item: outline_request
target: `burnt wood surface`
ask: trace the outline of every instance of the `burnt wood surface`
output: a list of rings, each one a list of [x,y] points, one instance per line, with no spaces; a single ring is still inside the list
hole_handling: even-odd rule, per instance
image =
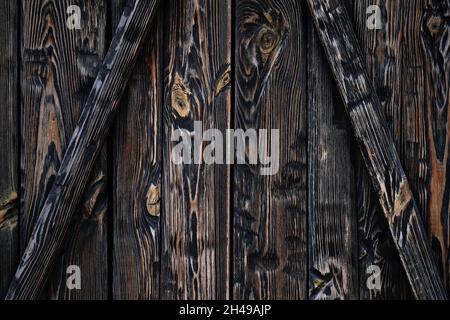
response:
[[[243,164],[235,164],[234,168],[233,281],[233,299],[305,299],[307,295],[307,140],[306,57],[306,8],[300,0],[246,0],[236,2],[235,57],[235,108],[234,127],[242,129],[279,129],[279,171],[275,175],[261,176],[259,165]],[[247,146],[245,155],[248,161],[249,150],[256,146]]]
[[[355,184],[355,172],[352,145],[353,145],[351,128],[341,101],[335,98],[338,94],[333,78],[311,19],[308,19],[308,103],[307,107],[308,113],[308,231],[309,299],[358,299],[359,290],[358,285],[357,252],[358,253],[356,202],[357,190]]]
[[[161,208],[162,110],[163,72],[162,68],[163,14],[163,5],[158,12],[152,30],[147,39],[130,79],[119,109],[112,139],[113,157],[113,166],[113,241],[109,244],[113,246],[112,289],[113,299],[159,299],[160,286],[160,216]],[[112,20],[115,27],[126,4],[126,0],[114,0],[112,10]]]
[[[350,119],[364,159],[396,245],[415,297],[419,299],[447,299],[447,294],[434,261],[419,211],[413,197],[396,151],[394,143],[381,111],[381,105],[366,72],[363,58],[356,35],[352,28],[351,21],[343,4],[333,0],[308,0],[313,19],[323,44],[342,98]]]
[[[426,150],[424,120],[424,91],[422,54],[420,48],[420,25],[421,13],[424,8],[422,0],[402,1],[391,0],[378,3],[380,9],[381,29],[367,29],[367,8],[374,3],[370,0],[354,1],[353,13],[357,35],[361,44],[370,80],[380,99],[381,108],[393,137],[399,156],[404,167],[425,226],[427,222],[423,208],[428,195],[426,190],[428,168]],[[411,299],[412,293],[387,224],[362,159],[358,159],[357,192],[360,254],[360,299]],[[381,286],[379,290],[369,290],[366,283],[369,276],[366,269],[373,264],[381,268]],[[409,32],[399,32],[400,25],[401,29]]]
[[[124,83],[128,80],[154,16],[159,1],[130,0],[125,8],[123,15],[119,23],[111,45],[87,99],[80,118],[71,138],[57,174],[39,215],[27,246],[7,295],[7,299],[28,299],[37,298],[43,288],[53,266],[69,226],[74,211],[78,206],[86,186],[111,124],[122,94],[125,89]]]
[[[22,59],[21,80],[22,105],[21,110],[21,173],[21,197],[20,226],[21,252],[24,252],[46,198],[53,184],[73,131],[103,58],[106,32],[106,1],[56,1],[28,0],[22,2],[23,37],[21,55]],[[107,257],[106,206],[107,202],[106,189],[106,154],[104,149],[84,193],[82,202],[74,216],[60,257],[51,279],[49,288],[42,297],[56,298],[85,299],[91,298],[102,299],[107,298]],[[82,290],[66,290],[67,268],[70,264],[79,266],[83,276]],[[77,4],[84,13],[81,21],[82,29],[69,29],[66,25],[67,16],[66,11],[71,4]]]
[[[18,33],[17,35],[19,6],[16,0],[5,0],[0,3],[0,99],[1,103],[0,114],[0,299],[3,299],[13,276],[19,260],[19,244],[18,211],[19,207],[18,190],[19,169],[18,158],[18,96],[17,92],[18,74]]]
[[[183,1],[171,1],[167,7],[165,27],[167,31],[164,51],[165,63],[165,77],[163,123],[163,165],[164,171],[162,196],[164,200],[162,224],[161,263],[161,299],[224,299],[229,297],[230,231],[229,187],[230,183],[230,169],[227,165],[185,164],[174,164],[170,159],[174,146],[179,143],[170,141],[174,130],[183,129],[193,133],[194,121],[202,121],[203,131],[210,128],[219,129],[225,136],[225,129],[230,128],[231,108],[230,87],[231,75],[231,1],[199,0],[187,0]],[[203,154],[204,144],[199,150]]]
[[[450,0],[309,0],[316,5],[325,4],[324,15],[317,31],[306,0],[186,0],[164,1],[147,33],[131,28],[124,39],[115,75],[108,75],[110,65],[102,66],[103,55],[115,32],[127,0],[4,0],[0,5],[0,102],[0,298],[4,298],[20,261],[20,253],[26,253],[9,298],[64,299],[382,299],[445,298],[439,277],[449,289],[449,200],[450,10]],[[203,120],[203,131],[215,127],[225,135],[225,128],[257,129],[279,129],[280,169],[274,176],[260,176],[262,165],[227,164],[176,165],[169,159],[177,143],[170,141],[174,128],[192,129],[195,120]],[[81,290],[66,287],[68,265],[80,266]],[[81,29],[68,29],[69,5],[80,6]],[[380,267],[381,289],[367,287],[371,265]],[[372,4],[380,7],[380,29],[368,29]],[[85,126],[75,127],[86,102],[97,110],[83,116]],[[151,15],[142,11],[135,15],[146,25]],[[328,34],[328,59],[320,42]],[[339,18],[343,5],[350,11],[344,22]],[[44,215],[34,234],[33,242],[29,242],[43,208]],[[130,42],[143,41],[141,53]],[[62,196],[47,198],[51,188]],[[247,160],[256,146],[246,147]],[[75,159],[62,161],[68,150]],[[57,172],[62,167],[79,169],[72,171]],[[73,132],[79,137],[68,147]],[[409,282],[398,248],[409,273]],[[101,75],[90,93],[99,70]],[[416,260],[414,252],[425,253]],[[200,151],[209,147],[205,140]]]

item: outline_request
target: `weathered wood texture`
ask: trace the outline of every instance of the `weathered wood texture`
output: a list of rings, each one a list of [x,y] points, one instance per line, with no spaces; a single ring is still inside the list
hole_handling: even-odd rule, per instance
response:
[[[357,230],[355,172],[353,165],[352,135],[351,128],[341,101],[337,99],[338,93],[330,70],[311,19],[308,22],[308,144],[308,228],[309,299],[358,299],[358,259]]]
[[[78,206],[107,134],[127,81],[130,76],[155,13],[159,1],[130,0],[125,9],[108,52],[87,99],[80,118],[68,145],[52,187],[43,206],[41,212],[38,207],[32,210],[33,217],[40,211],[28,244],[7,295],[7,299],[32,299],[38,297],[49,275],[66,234],[74,211]],[[52,75],[52,68],[44,68],[41,62],[33,67],[33,63],[28,67],[34,71],[37,83],[40,79],[39,71],[43,70]],[[36,51],[30,51],[31,61],[43,59]],[[50,42],[60,29],[55,27],[46,39]],[[51,2],[50,9],[57,8],[61,3],[55,3]],[[52,55],[55,49],[44,50],[46,53]],[[37,3],[34,12],[39,12],[40,7]],[[24,4],[35,4],[33,1]],[[46,21],[53,21],[49,17]],[[47,16],[44,11],[43,16]]]
[[[427,0],[422,6],[420,17],[416,17],[416,21],[420,24],[420,40],[423,58],[423,77],[425,85],[425,108],[420,115],[425,123],[425,137],[419,136],[422,142],[426,137],[427,145],[426,151],[421,145],[420,154],[427,154],[428,166],[423,165],[419,168],[429,168],[426,177],[428,184],[426,190],[419,174],[418,184],[416,192],[421,193],[422,209],[427,220],[432,249],[442,275],[446,282],[447,289],[450,293],[450,259],[449,255],[450,241],[450,98],[450,0],[441,1]],[[409,164],[408,169],[412,169],[415,164],[413,159],[415,149],[408,153]],[[414,62],[409,70],[414,71]],[[414,98],[420,98],[420,91]],[[416,37],[409,41],[417,41]],[[416,174],[417,169],[411,172]]]
[[[114,299],[159,299],[160,265],[160,231],[162,138],[161,134],[162,122],[162,95],[163,85],[162,52],[163,12],[160,7],[155,24],[147,40],[128,84],[128,88],[122,99],[122,105],[119,110],[113,135],[113,199],[114,207],[113,225],[113,241],[108,245],[113,246],[112,291]],[[126,0],[115,0],[112,7],[113,25],[117,25]]]
[[[86,98],[93,83],[103,56],[105,47],[106,1],[71,1],[28,0],[22,1],[23,23],[21,90],[22,94],[21,123],[22,132],[21,151],[21,207],[20,212],[21,248],[23,253],[29,240],[40,211],[51,188]],[[94,298],[101,299],[107,297],[107,269],[106,206],[107,202],[106,189],[106,155],[104,151],[84,194],[83,200],[73,219],[69,235],[51,281],[48,294],[50,298],[60,298],[83,299]],[[83,281],[81,290],[68,290],[66,286],[66,268],[72,264],[80,267]],[[65,23],[68,18],[67,9],[70,5],[78,5],[82,11],[81,30],[69,29]]]
[[[420,214],[413,197],[396,151],[395,146],[381,111],[381,105],[365,70],[363,57],[359,47],[357,38],[350,23],[350,19],[344,6],[335,0],[308,0],[315,24],[318,30],[344,103],[348,112],[366,165],[379,198],[380,203],[387,220],[401,259],[416,298],[421,299],[445,299],[447,295],[435,264],[432,255]]]
[[[304,3],[296,0],[246,0],[236,2],[235,57],[235,129],[279,129],[280,140],[277,145],[279,154],[279,172],[271,176],[260,176],[260,165],[240,164],[234,165],[234,188],[233,299],[302,299],[307,297],[307,163],[306,56],[306,13]],[[250,149],[256,146],[246,146],[247,161]],[[270,150],[272,155],[278,150]]]
[[[417,159],[417,153],[406,153],[411,158],[416,155],[407,167],[416,178],[417,185],[415,190],[420,196],[422,211],[428,222],[428,229],[433,253],[442,275],[446,283],[448,292],[450,292],[450,258],[449,254],[450,242],[450,127],[450,1],[423,0],[419,16],[416,16],[416,21],[420,24],[420,36],[415,37],[410,41],[416,41],[420,39],[422,58],[417,54],[413,55],[415,63],[423,63],[423,76],[415,81],[423,79],[425,98],[419,101],[425,106],[424,110],[417,111],[421,126],[415,129],[417,137],[412,137],[413,142],[420,141],[418,148],[421,154]],[[410,82],[415,80],[410,76],[414,75],[415,65],[414,63],[408,67]],[[426,173],[417,172],[415,165],[418,161],[422,165],[418,168]],[[427,159],[426,166],[423,162],[423,157]],[[422,145],[426,142],[426,148]],[[419,31],[417,26],[415,32]]]
[[[163,156],[164,162],[163,195],[164,203],[162,225],[161,298],[166,299],[200,299],[229,298],[229,293],[230,233],[229,192],[230,178],[229,167],[224,165],[186,164],[180,165],[174,164],[170,159],[174,146],[179,142],[170,142],[173,130],[184,129],[190,132],[194,131],[194,121],[202,121],[204,131],[210,128],[219,129],[225,136],[225,129],[230,127],[231,107],[230,91],[231,53],[231,1],[201,0],[187,0],[185,1],[171,1],[167,9],[165,29],[167,33],[165,47],[165,63],[166,73],[164,99],[164,137]],[[203,146],[194,157],[198,157],[204,150]]]
[[[356,31],[364,52],[366,65],[375,90],[380,98],[381,106],[401,160],[425,224],[427,220],[423,212],[424,205],[428,198],[427,191],[427,178],[428,166],[425,136],[423,63],[420,47],[420,38],[421,0],[401,1],[392,0],[386,1],[354,1],[354,11]],[[360,299],[400,299],[411,298],[411,290],[386,223],[367,174],[360,159],[358,174],[358,193],[360,260]],[[381,268],[381,290],[368,290],[366,283],[369,275],[366,271],[371,264]],[[381,22],[380,29],[370,30],[367,26],[367,21],[374,12],[366,15],[367,7],[375,4],[379,6]]]
[[[0,100],[2,104],[0,111],[0,299],[3,299],[18,263],[19,259],[18,208],[18,167],[18,95],[17,91],[18,81],[18,10],[19,6],[16,0],[5,0],[0,3],[0,56]]]

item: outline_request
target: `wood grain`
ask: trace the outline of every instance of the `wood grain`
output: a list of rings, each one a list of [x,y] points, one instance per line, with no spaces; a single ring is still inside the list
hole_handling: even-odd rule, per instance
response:
[[[395,242],[401,259],[416,298],[421,299],[446,299],[447,295],[433,259],[420,214],[413,197],[396,151],[394,143],[384,118],[381,112],[381,104],[373,89],[364,66],[364,60],[346,10],[343,5],[334,0],[320,0],[316,1],[308,0],[311,12],[331,66],[335,79],[353,126],[355,135],[359,143],[361,151]]]
[[[160,265],[160,232],[162,135],[162,104],[163,74],[162,66],[163,32],[163,12],[161,7],[151,33],[148,37],[129,82],[127,91],[122,100],[122,105],[118,113],[113,138],[113,185],[114,219],[113,242],[113,276],[112,290],[114,299],[159,299]],[[113,1],[112,12],[112,19],[114,26],[118,23],[125,4],[124,0]]]
[[[424,92],[425,98],[419,102],[425,105],[425,110],[418,114],[420,118],[423,131],[419,131],[421,142],[421,157],[415,161],[411,161],[411,166],[413,170],[415,162],[422,160],[426,156],[427,162],[420,167],[425,172],[420,177],[425,176],[426,185],[422,180],[418,180],[418,191],[423,201],[422,210],[428,222],[428,228],[432,249],[441,274],[446,283],[448,292],[450,292],[450,259],[449,255],[450,241],[450,145],[450,0],[437,1],[427,0],[421,3],[420,15],[415,18],[420,27],[416,26],[414,40],[419,42],[419,33],[421,47],[423,72]],[[423,146],[426,141],[427,149]]]
[[[307,297],[307,224],[307,158],[306,63],[306,43],[305,5],[295,0],[246,0],[236,2],[235,83],[235,127],[242,129],[279,129],[280,136],[279,147],[279,172],[271,176],[261,176],[258,165],[243,164],[234,166],[234,218],[233,263],[233,299],[301,299]],[[246,157],[248,158],[250,147],[246,147]]]
[[[69,227],[73,212],[78,206],[107,134],[112,123],[113,117],[132,71],[153,18],[159,1],[130,0],[125,9],[108,52],[87,99],[80,118],[68,145],[67,149],[46,200],[38,217],[30,239],[7,295],[7,299],[37,299],[48,277]],[[34,72],[45,70],[41,62],[34,68]],[[33,216],[37,216],[37,212],[33,211]],[[33,59],[43,58],[39,55]]]
[[[309,299],[319,300],[358,299],[358,259],[357,222],[355,176],[355,170],[353,166],[352,137],[351,127],[341,101],[337,99],[338,93],[330,70],[311,19],[308,19],[308,141],[308,231]]]
[[[420,22],[421,1],[365,1],[354,1],[354,11],[356,31],[364,53],[369,76],[380,99],[382,109],[396,146],[422,217],[426,219],[423,209],[428,196],[426,191],[427,175],[426,147],[424,143],[423,82],[419,34]],[[358,193],[360,260],[360,298],[365,299],[409,299],[412,295],[407,279],[386,222],[373,190],[369,176],[360,159],[358,174]],[[379,5],[382,21],[380,30],[371,30],[367,28],[366,22],[368,18],[366,12],[368,5]],[[368,289],[366,283],[369,276],[367,269],[371,264],[381,268],[381,290]]]
[[[165,45],[166,71],[164,98],[164,138],[163,157],[165,174],[163,181],[164,214],[162,221],[162,229],[163,235],[161,265],[161,299],[224,299],[229,297],[228,285],[230,252],[229,237],[230,220],[229,205],[229,190],[230,180],[229,167],[225,165],[188,164],[176,165],[170,159],[173,148],[178,142],[170,142],[173,131],[179,128],[192,132],[194,128],[194,121],[202,121],[204,131],[210,128],[219,129],[225,136],[225,129],[230,127],[231,105],[230,93],[231,33],[231,1],[199,0],[188,0],[184,1],[172,1],[167,9],[166,21],[167,41]]]
[[[19,259],[18,198],[18,179],[19,175],[18,152],[18,96],[17,92],[18,82],[18,10],[19,6],[16,0],[7,0],[0,3],[0,57],[0,100],[2,104],[2,109],[0,113],[0,299],[3,299],[5,295],[18,263]]]
[[[106,9],[106,1],[66,1],[34,0],[22,2],[23,11],[22,74],[21,88],[23,100],[21,114],[22,133],[21,176],[21,247],[23,253],[29,240],[40,211],[53,184],[67,146],[104,54],[105,41]],[[44,294],[50,298],[81,299],[93,298],[102,299],[107,298],[107,263],[106,212],[107,208],[106,181],[106,154],[104,150],[84,195],[83,200],[73,219],[64,248],[54,270],[49,290]],[[82,275],[82,290],[68,290],[66,286],[67,275],[66,270],[69,265],[76,265],[80,267]],[[83,13],[81,30],[70,29],[66,26],[67,8],[71,5],[78,5]]]

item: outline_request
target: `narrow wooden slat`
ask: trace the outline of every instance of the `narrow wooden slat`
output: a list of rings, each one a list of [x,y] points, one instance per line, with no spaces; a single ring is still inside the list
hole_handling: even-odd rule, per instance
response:
[[[0,3],[0,98],[2,105],[0,115],[0,299],[3,299],[5,295],[18,263],[19,257],[18,211],[18,127],[18,101],[17,97],[18,73],[18,61],[17,56],[18,36],[17,32],[18,26],[18,10],[19,6],[16,0],[5,0]]]
[[[21,196],[21,247],[23,253],[29,240],[40,210],[53,183],[69,140],[93,82],[104,53],[104,45],[106,17],[106,1],[59,1],[28,0],[22,2],[23,9],[22,76],[21,86],[23,101],[21,113],[22,132],[21,185],[23,192]],[[63,252],[55,266],[50,284],[49,291],[44,293],[48,298],[74,299],[107,298],[107,292],[106,183],[106,154],[103,150],[101,160],[95,169],[79,210],[75,214]],[[68,290],[66,285],[67,275],[66,270],[69,265],[76,265],[80,267],[82,279],[82,290]],[[66,26],[67,8],[71,5],[78,5],[83,15],[80,30],[70,29]]]
[[[120,99],[139,53],[154,16],[158,1],[130,0],[120,21],[112,43],[87,99],[80,118],[71,138],[52,187],[38,217],[29,242],[7,295],[7,299],[34,299],[38,297],[48,277],[69,226],[73,212],[78,206],[109,129]],[[33,52],[33,59],[40,61],[35,68],[38,72],[42,67],[42,54]],[[48,55],[50,50],[44,50]]]
[[[229,167],[225,165],[189,164],[176,164],[170,161],[174,146],[179,142],[170,142],[173,131],[180,128],[192,132],[194,128],[194,121],[202,121],[203,131],[212,128],[220,130],[225,137],[225,129],[230,127],[231,102],[230,98],[231,28],[231,0],[187,0],[185,1],[171,1],[168,7],[166,19],[167,40],[165,44],[166,70],[164,113],[164,135],[163,160],[164,166],[163,191],[164,207],[162,225],[161,298],[166,299],[200,299],[229,298],[229,266],[230,253],[229,242]]]
[[[362,154],[378,196],[401,259],[416,298],[421,299],[446,299],[447,295],[432,256],[420,215],[414,200],[395,148],[394,144],[381,111],[380,103],[367,76],[357,38],[352,28],[351,21],[345,8],[337,0],[308,0],[312,15],[332,68],[335,79],[353,126],[355,135],[358,140]]]
[[[427,199],[426,190],[427,165],[425,160],[427,151],[424,139],[423,102],[423,81],[419,34],[420,22],[421,0],[402,1],[390,0],[383,2],[375,2],[370,0],[354,1],[354,14],[357,35],[361,41],[369,76],[380,99],[382,109],[396,146],[417,203],[422,212]],[[360,299],[409,299],[412,295],[409,284],[388,228],[367,172],[361,159],[358,165],[358,194],[360,265]],[[369,16],[366,12],[368,7],[375,3],[380,9],[381,29],[370,30],[366,27]],[[378,266],[381,271],[380,275],[381,289],[368,289],[367,281],[371,273],[366,270],[371,266]]]
[[[250,129],[279,129],[280,140],[277,145],[279,153],[279,172],[271,176],[261,176],[259,165],[234,165],[234,184],[233,299],[301,299],[307,297],[307,210],[307,169],[306,52],[305,3],[297,0],[244,0],[236,2],[236,52],[235,73],[236,77],[235,90],[235,127],[245,130]],[[251,146],[246,149],[247,158],[249,149],[255,146]],[[271,150],[272,155],[277,150]]]
[[[335,98],[338,94],[336,87],[311,19],[308,19],[308,140],[308,218],[308,240],[309,252],[308,256],[309,272],[309,299],[324,299],[328,300],[343,299],[358,299],[358,267],[357,256],[358,252],[357,237],[356,195],[353,161],[351,128],[341,102]]]
[[[418,60],[423,64],[425,96],[424,100],[425,110],[419,115],[424,131],[420,137],[427,142],[427,161],[425,165],[422,158],[412,158],[422,162],[420,167],[424,172],[426,185],[422,180],[418,190],[421,194],[423,201],[422,210],[425,214],[428,221],[429,236],[431,240],[432,250],[441,273],[445,280],[448,292],[450,292],[450,262],[449,258],[450,238],[450,127],[450,0],[439,1],[421,0],[420,14],[415,19],[417,26],[415,30],[414,44],[418,44],[420,39],[421,50],[423,61]],[[409,70],[409,74],[414,73],[414,63]],[[413,58],[415,63],[419,58],[417,53]],[[411,76],[406,76],[405,81],[412,81]],[[423,141],[420,156],[424,154]],[[414,168],[415,162],[411,161],[411,168]],[[420,36],[418,36],[420,23]]]
[[[122,106],[118,113],[113,139],[113,191],[114,212],[113,221],[114,225],[113,236],[113,286],[112,290],[114,299],[159,299],[160,265],[160,212],[162,141],[161,137],[163,72],[162,67],[162,47],[163,16],[161,7],[152,32],[145,44],[129,82],[127,91],[122,100]],[[114,26],[118,23],[125,4],[125,0],[117,0],[112,2],[113,20]]]

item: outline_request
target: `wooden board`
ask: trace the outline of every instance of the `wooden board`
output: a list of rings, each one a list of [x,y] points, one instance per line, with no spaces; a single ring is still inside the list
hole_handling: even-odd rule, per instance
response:
[[[410,37],[406,37],[399,31],[400,27],[415,31],[418,25],[413,13],[406,10],[414,2],[412,7],[417,9],[417,1],[404,2],[398,1],[387,1],[382,3],[377,1],[365,0],[363,1],[354,1],[354,15],[356,31],[365,54],[367,69],[372,81],[375,90],[379,94],[384,113],[393,136],[403,164],[408,164],[404,155],[405,147],[402,141],[402,135],[414,134],[415,130],[413,121],[419,119],[417,112],[421,108],[419,100],[412,104],[407,102],[412,92],[416,92],[415,97],[418,97],[417,90],[410,85],[403,88],[402,81],[407,76],[403,74],[402,65],[410,59],[404,48],[404,43],[409,42],[410,47],[415,45]],[[411,298],[411,290],[390,234],[381,209],[372,186],[367,171],[359,158],[357,178],[358,198],[360,260],[360,299],[400,299]],[[369,16],[366,12],[367,7],[374,4],[379,5],[382,21],[380,30],[371,30],[367,28],[367,20]],[[371,264],[381,268],[381,290],[369,290],[367,286],[367,280],[370,275],[366,270]],[[420,141],[416,139],[416,148],[411,142],[408,147],[416,150],[416,154],[411,158],[419,158],[417,147],[420,147]],[[411,117],[401,117],[407,114],[407,107],[411,112]],[[420,206],[422,198],[415,197]],[[407,174],[409,179],[415,179],[411,174]],[[412,53],[417,55],[418,51],[413,49]],[[425,172],[422,162],[421,173]],[[410,133],[403,130],[410,127]],[[411,168],[405,167],[405,170],[411,172]],[[411,182],[413,188],[418,184]],[[410,71],[418,73],[411,68]]]
[[[301,299],[307,297],[307,164],[306,55],[306,15],[304,3],[296,0],[246,0],[236,2],[235,57],[235,127],[242,129],[279,129],[279,171],[274,175],[262,176],[258,165],[242,164],[234,166],[233,299]],[[248,159],[251,146],[245,150]]]
[[[363,55],[346,9],[344,5],[334,0],[308,0],[309,7],[317,30],[324,48],[338,88],[351,121],[358,144],[387,221],[403,266],[406,272],[416,299],[447,299],[447,294],[432,255],[431,247],[428,243],[424,226],[420,214],[398,155],[387,123],[383,114],[380,100],[372,85],[366,70]]]
[[[171,1],[166,11],[165,29],[167,33],[165,47],[165,76],[163,132],[163,169],[165,173],[163,180],[163,200],[161,270],[161,298],[166,299],[209,299],[229,297],[229,266],[230,254],[229,235],[230,229],[229,206],[229,190],[230,180],[229,167],[225,165],[185,164],[178,165],[170,160],[174,147],[179,143],[171,141],[173,130],[180,128],[192,132],[194,128],[194,121],[202,121],[203,131],[211,128],[218,129],[223,133],[230,126],[231,108],[230,90],[231,54],[231,1],[201,0],[187,0],[185,1]]]
[[[415,35],[410,41],[416,41],[405,49],[414,63],[408,67],[408,76],[404,79],[414,88],[415,63],[422,63],[423,76],[415,81],[423,79],[424,100],[420,100],[420,91],[410,99],[414,102],[418,100],[425,109],[417,112],[422,127],[415,130],[420,133],[419,139],[419,153],[413,149],[411,153],[407,153],[408,157],[415,156],[407,168],[411,170],[411,174],[418,177],[415,189],[421,201],[422,211],[428,222],[428,230],[434,256],[447,287],[447,291],[450,292],[450,258],[449,254],[450,242],[450,1],[438,1],[426,0],[421,3],[419,14],[415,15],[416,26]],[[409,51],[410,47],[419,43],[421,50]],[[417,162],[421,163],[419,167],[415,166]],[[425,165],[423,158],[428,159]]]
[[[163,34],[163,8],[158,12],[159,18],[149,37],[128,84],[128,91],[122,99],[122,105],[118,113],[112,141],[113,151],[113,207],[114,211],[113,222],[113,241],[108,244],[113,247],[112,290],[114,299],[159,299],[160,265],[160,230],[162,138],[161,134],[162,122],[162,104],[163,74],[162,64]],[[112,19],[114,26],[119,22],[126,0],[115,0],[112,7]]]
[[[21,148],[21,185],[20,233],[22,253],[26,247],[38,215],[53,182],[84,103],[97,73],[97,68],[101,63],[105,49],[106,1],[24,0],[22,4],[22,61],[21,84],[22,97],[21,122],[22,135]],[[62,254],[56,266],[48,289],[44,296],[57,299],[107,299],[107,242],[106,217],[107,205],[106,182],[106,153],[102,152],[101,158],[92,176],[91,182],[87,188],[79,210],[75,216]],[[66,286],[67,275],[66,270],[69,265],[78,265],[81,271],[81,290],[68,290]],[[70,5],[79,5],[82,14],[81,29],[70,29],[65,25],[68,18],[67,9]]]
[[[355,170],[352,159],[355,155],[352,149],[353,137],[350,124],[341,101],[337,98],[338,92],[311,19],[308,22],[308,145],[308,228],[309,299],[324,299],[328,300],[343,299],[358,299],[359,290],[358,285],[358,263],[357,216],[356,205]]]
[[[449,95],[450,85],[450,52],[446,49],[450,42],[449,36],[450,24],[444,20],[450,16],[449,1],[443,1],[439,6],[437,2],[420,0],[404,2],[391,0],[383,2],[375,2],[381,9],[382,24],[380,30],[368,30],[366,26],[366,8],[374,1],[355,1],[355,11],[358,33],[366,53],[366,60],[375,88],[380,96],[384,111],[390,125],[400,157],[422,216],[428,228],[430,243],[442,276],[448,285],[448,203],[448,151],[449,143],[447,110],[450,104]],[[382,271],[384,289],[374,296],[380,298],[395,298],[408,297],[408,284],[393,250],[394,246],[388,241],[381,241],[380,234],[385,233],[384,225],[366,224],[361,226],[363,245],[368,245],[369,249],[362,252],[370,252],[361,260],[382,264]],[[379,221],[376,207],[364,211],[368,214],[366,221]],[[361,204],[369,208],[367,201],[361,200]],[[385,248],[379,251],[375,246]]]
[[[18,76],[18,10],[19,6],[16,0],[5,0],[0,3],[0,57],[0,100],[2,104],[0,115],[0,299],[3,299],[5,295],[18,263],[19,257],[18,209],[19,205],[18,190],[19,167],[18,160]]]

